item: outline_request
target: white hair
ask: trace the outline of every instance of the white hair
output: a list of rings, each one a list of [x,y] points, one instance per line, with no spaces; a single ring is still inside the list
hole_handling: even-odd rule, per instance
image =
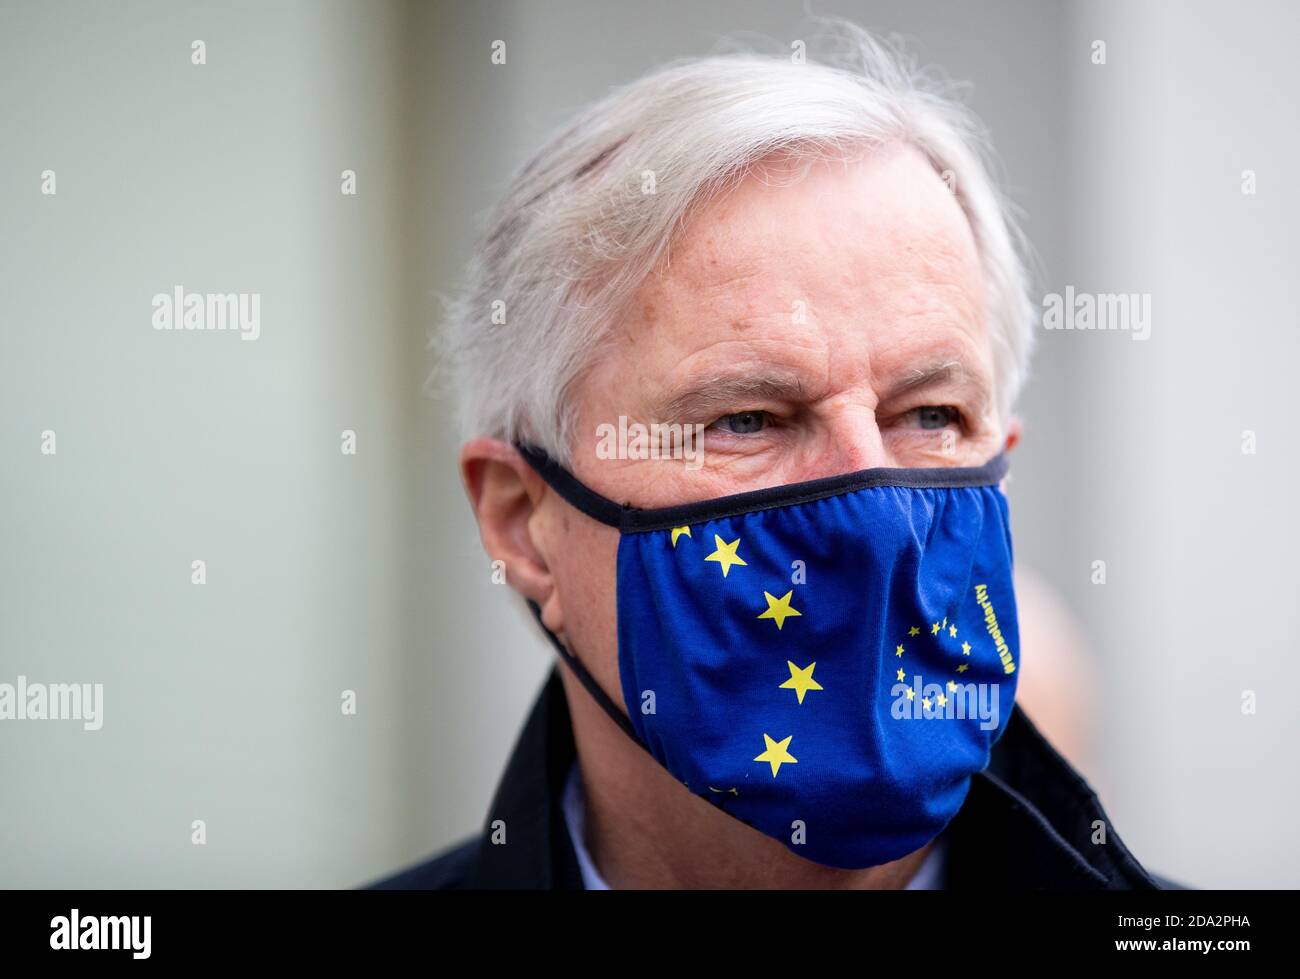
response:
[[[568,396],[637,288],[656,266],[693,207],[734,185],[761,161],[778,151],[808,161],[901,140],[923,152],[954,190],[972,229],[983,271],[999,414],[1005,419],[1023,383],[1033,339],[1027,247],[1008,203],[989,174],[993,162],[978,119],[951,92],[953,86],[917,69],[898,49],[850,23],[838,24],[839,53],[815,63],[742,52],[676,62],[656,70],[587,107],[521,168],[490,218],[487,233],[471,258],[460,290],[448,304],[443,364],[456,391],[462,435],[530,440],[564,463],[570,462],[575,409]],[[644,172],[653,172],[654,193],[645,193]]]

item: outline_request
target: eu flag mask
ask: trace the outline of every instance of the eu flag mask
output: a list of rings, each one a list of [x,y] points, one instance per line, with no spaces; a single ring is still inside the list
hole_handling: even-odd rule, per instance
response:
[[[566,502],[621,533],[617,556],[618,668],[626,715],[571,652],[547,633],[584,686],[619,726],[693,793],[808,859],[838,868],[862,868],[900,859],[937,837],[963,805],[973,774],[984,769],[1012,711],[1019,657],[1007,500],[998,485],[1008,469],[1005,453],[976,468],[877,468],[663,509],[633,509],[598,495],[537,449],[519,445],[524,457]]]

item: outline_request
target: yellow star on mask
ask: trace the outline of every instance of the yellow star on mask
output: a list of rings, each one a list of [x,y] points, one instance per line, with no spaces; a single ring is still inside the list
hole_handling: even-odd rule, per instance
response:
[[[677,545],[679,537],[684,535],[691,538],[690,526],[674,527],[671,532],[672,534],[671,542],[674,549]]]
[[[955,692],[958,686],[955,681],[949,680],[947,685],[950,692]]]
[[[946,695],[940,693],[935,701],[940,708],[946,705],[947,701]]]
[[[963,642],[962,649],[963,655],[970,656],[971,645],[967,642]]]
[[[784,619],[791,616],[800,617],[801,613],[790,605],[792,590],[779,599],[764,590],[764,596],[768,603],[768,610],[758,615],[759,619],[774,619],[780,631],[783,626]]]
[[[796,759],[788,753],[787,749],[792,739],[792,735],[779,742],[775,741],[764,732],[764,737],[767,749],[753,760],[757,762],[766,762],[770,763],[773,777],[775,778],[779,770],[780,765],[784,763],[798,763]]]
[[[901,657],[904,652],[904,648],[902,644],[896,645],[896,656]]]
[[[915,697],[915,690],[912,687],[906,688],[906,696],[908,700],[913,700]]]
[[[923,708],[928,710],[931,706],[931,700],[927,697],[923,697],[922,702]]]
[[[823,690],[822,686],[812,678],[812,673],[815,667],[815,662],[811,664],[805,669],[799,669],[792,661],[787,661],[791,674],[790,678],[779,686],[784,689],[792,689],[796,691],[799,705],[803,703],[805,693],[809,690]]]
[[[968,668],[968,664],[962,664],[958,666],[957,671],[960,673],[966,672]]]
[[[908,636],[913,637],[919,635],[920,629],[914,626],[909,629]]]
[[[937,622],[932,624],[932,630],[931,628],[932,635],[938,635],[940,630],[940,626]]]
[[[897,681],[901,682],[905,681],[905,672],[901,667],[897,671]]]
[[[948,627],[950,637],[957,637],[957,628],[954,623]]]
[[[720,536],[714,534],[716,550],[705,558],[706,561],[714,561],[721,564],[724,578],[726,578],[732,565],[748,566],[746,562],[737,555],[737,549],[740,542],[739,538],[729,543],[725,543]]]

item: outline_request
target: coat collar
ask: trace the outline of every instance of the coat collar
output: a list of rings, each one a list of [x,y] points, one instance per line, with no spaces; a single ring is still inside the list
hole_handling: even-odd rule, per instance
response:
[[[576,755],[567,700],[556,663],[552,668],[520,734],[491,802],[468,886],[479,889],[541,889],[582,890],[583,884],[574,849],[564,820],[561,805],[564,782]],[[494,825],[499,819],[506,834],[506,843],[494,842]]]
[[[945,833],[949,841],[945,885],[947,889],[1001,888],[1030,889],[1158,889],[1158,885],[1124,846],[1090,786],[1048,743],[1018,705],[993,750],[989,768],[973,776],[969,796]],[[582,879],[561,806],[564,783],[576,755],[567,700],[556,663],[553,667],[516,743],[489,810],[468,886],[483,889],[583,889]],[[493,830],[504,830],[505,844],[492,842],[501,836]]]

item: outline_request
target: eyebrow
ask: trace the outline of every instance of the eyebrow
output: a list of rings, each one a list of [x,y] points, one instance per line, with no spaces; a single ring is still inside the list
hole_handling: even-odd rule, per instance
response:
[[[806,395],[804,385],[796,374],[764,367],[751,372],[739,373],[728,372],[690,379],[671,392],[659,403],[655,417],[667,421],[689,421],[703,416],[738,411],[750,398],[774,401],[802,401]]]
[[[887,389],[880,399],[883,404],[912,392],[945,384],[954,384],[967,387],[974,402],[976,412],[982,412],[988,404],[990,392],[982,375],[968,369],[963,361],[951,359],[914,368],[908,371],[905,377]]]
[[[724,372],[692,378],[680,385],[659,403],[652,417],[666,422],[689,422],[704,416],[711,417],[743,409],[747,402],[761,400],[784,402],[803,402],[808,392],[796,373],[765,367],[746,373]],[[880,398],[881,405],[915,391],[947,384],[956,384],[968,388],[976,415],[985,410],[989,400],[989,391],[982,376],[970,370],[961,360],[950,359],[910,369],[904,378],[889,387]]]

